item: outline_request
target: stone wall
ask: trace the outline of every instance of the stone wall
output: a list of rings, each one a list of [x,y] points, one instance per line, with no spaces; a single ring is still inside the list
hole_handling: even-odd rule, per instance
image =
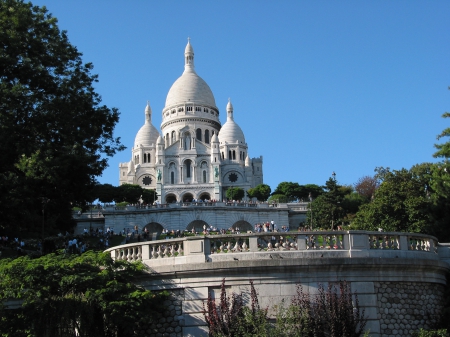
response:
[[[407,336],[421,328],[429,328],[436,320],[442,307],[441,301],[443,296],[444,286],[439,284],[420,282],[374,282],[376,297],[377,295],[378,318],[380,322],[380,332],[382,337],[396,337]]]
[[[182,314],[182,304],[184,300],[184,289],[172,289],[169,296],[163,304],[166,309],[165,311],[161,313],[159,317],[155,319],[155,322],[146,326],[142,326],[139,332],[139,336],[146,337],[179,337],[183,336],[182,327],[184,324],[184,318]]]

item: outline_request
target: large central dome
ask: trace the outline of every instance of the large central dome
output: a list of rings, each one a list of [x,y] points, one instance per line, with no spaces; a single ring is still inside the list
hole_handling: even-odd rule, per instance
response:
[[[183,104],[189,102],[199,105],[204,105],[214,107],[216,107],[213,94],[207,83],[200,77],[196,73],[194,69],[194,52],[189,40],[185,50],[185,69],[182,75],[174,82],[167,95],[165,107],[166,108],[179,104]]]

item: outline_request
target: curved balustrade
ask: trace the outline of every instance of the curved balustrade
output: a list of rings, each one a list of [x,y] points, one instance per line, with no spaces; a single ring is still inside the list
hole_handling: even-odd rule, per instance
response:
[[[114,259],[133,261],[143,261],[150,266],[162,266],[166,264],[193,263],[203,263],[207,261],[240,260],[238,254],[245,256],[246,260],[261,258],[268,255],[272,258],[271,253],[287,254],[285,258],[322,257],[348,257],[413,258],[439,258],[436,253],[438,244],[436,238],[424,234],[371,232],[359,231],[312,231],[310,232],[271,232],[197,236],[135,243],[115,247],[108,249]],[[320,255],[313,253],[318,251]]]
[[[111,256],[115,259],[122,260],[126,260],[131,262],[136,261],[167,258],[170,257],[179,257],[183,256],[183,245],[186,238],[182,238],[180,239],[174,239],[151,241],[123,245],[114,247],[107,250],[111,252]]]

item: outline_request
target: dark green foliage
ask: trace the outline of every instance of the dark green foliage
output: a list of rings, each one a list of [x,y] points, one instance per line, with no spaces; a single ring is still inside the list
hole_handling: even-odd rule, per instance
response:
[[[446,142],[442,144],[434,144],[435,148],[439,150],[432,155],[436,158],[443,158],[447,159],[450,158],[450,142],[446,141],[448,142]],[[442,132],[442,133],[437,136],[437,140],[439,140],[444,137],[449,137],[450,135],[450,128],[445,128]],[[441,117],[446,118],[450,117],[450,113],[449,112],[445,112]]]
[[[139,185],[131,184],[122,184],[116,189],[115,200],[116,202],[120,202],[125,201],[129,203],[134,204],[138,203],[143,192],[143,188]]]
[[[335,229],[340,225],[346,224],[352,216],[358,210],[360,205],[363,203],[363,199],[358,197],[354,192],[352,187],[339,185],[334,177],[330,177],[324,187],[324,192],[312,201],[309,205],[310,210],[307,214],[307,224],[313,224],[313,227],[325,229]]]
[[[326,289],[320,284],[317,295],[311,295],[303,292],[302,286],[298,286],[297,294],[293,299],[291,305],[287,308],[281,307],[278,313],[274,336],[299,337],[357,337],[363,335],[367,319],[364,315],[364,310],[359,307],[357,295],[352,293],[350,289],[350,285],[345,282],[339,282],[339,289],[330,285]]]
[[[133,264],[123,261],[113,261],[108,253],[95,253],[91,251],[79,256],[50,254],[34,260],[24,257],[13,260],[0,260],[0,303],[13,299],[18,299],[22,302],[19,308],[15,309],[0,308],[0,336],[25,336],[32,337],[51,336],[118,337],[137,336],[135,330],[141,324],[150,322],[161,299],[154,294],[132,283],[142,272],[144,267],[142,264]]]
[[[91,74],[92,64],[83,64],[80,52],[69,42],[66,32],[59,30],[56,20],[45,9],[17,0],[0,0],[0,228],[15,232],[28,230],[42,223],[43,207],[45,211],[46,232],[65,230],[64,226],[71,225],[71,207],[82,204],[90,199],[96,176],[100,175],[107,166],[107,158],[123,148],[118,138],[114,138],[113,131],[119,117],[118,109],[111,109],[101,104],[101,98],[93,89],[98,76]]]
[[[228,188],[226,192],[226,196],[228,200],[242,200],[245,195],[245,191],[242,188],[238,187],[230,187],[232,188]]]
[[[314,184],[300,185],[298,183],[288,182],[281,182],[272,194],[273,195],[283,195],[287,197],[288,201],[292,201],[297,199],[307,201],[310,195],[313,199],[317,197],[323,193],[323,189],[319,186]]]
[[[260,184],[253,188],[249,189],[247,192],[248,197],[251,198],[255,198],[259,201],[266,201],[269,197],[271,193],[271,189],[269,185],[264,184]]]
[[[269,202],[282,203],[288,203],[290,201],[289,198],[282,194],[272,194],[268,200]]]
[[[149,189],[143,189],[142,194],[142,198],[143,202],[147,204],[151,204],[157,199],[156,192],[155,190]]]
[[[357,229],[372,230],[377,230],[381,228],[385,231],[425,232],[429,227],[431,219],[429,210],[431,205],[431,200],[428,196],[429,176],[428,170],[423,163],[424,167],[415,167],[410,170],[403,169],[398,171],[389,171],[384,173],[383,180],[380,186],[376,191],[373,200],[368,204],[361,206],[360,210],[357,214],[351,226]]]
[[[118,188],[110,184],[99,184],[95,186],[94,191],[94,200],[97,199],[101,202],[105,203],[109,203],[113,202],[115,197],[117,193],[116,191],[117,189]]]

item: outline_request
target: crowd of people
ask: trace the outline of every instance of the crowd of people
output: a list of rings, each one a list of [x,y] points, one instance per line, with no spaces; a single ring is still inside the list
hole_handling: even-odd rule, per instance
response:
[[[263,223],[259,223],[255,224],[255,232],[259,233],[262,232],[288,232],[289,230],[289,226],[284,226],[284,225],[279,229],[277,224],[272,220],[273,221]]]

